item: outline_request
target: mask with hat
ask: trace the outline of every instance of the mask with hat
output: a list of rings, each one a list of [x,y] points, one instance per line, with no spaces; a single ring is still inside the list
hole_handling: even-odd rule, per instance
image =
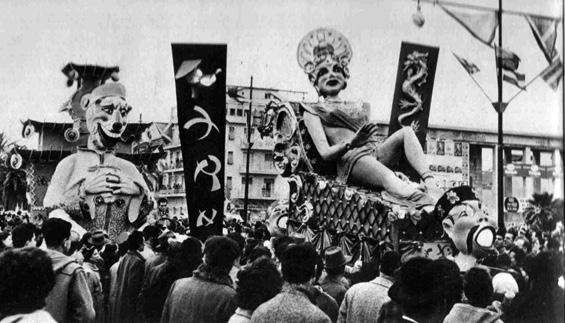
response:
[[[437,202],[434,210],[436,215],[442,222],[442,226],[446,234],[453,242],[455,246],[461,253],[479,258],[486,256],[494,251],[494,241],[496,232],[495,223],[488,215],[481,210],[481,204],[479,199],[476,194],[470,186],[460,186],[448,190]]]

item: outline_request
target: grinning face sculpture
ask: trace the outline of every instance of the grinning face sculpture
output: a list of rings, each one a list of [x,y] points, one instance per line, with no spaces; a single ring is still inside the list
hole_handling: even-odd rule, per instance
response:
[[[330,60],[331,61],[326,61],[317,66],[315,71],[316,73],[316,77],[315,86],[321,96],[326,97],[334,97],[338,95],[341,90],[345,89],[346,85],[346,77],[342,65],[336,61]]]
[[[448,190],[438,201],[436,205],[436,212],[442,220],[442,224],[444,231],[461,253],[479,258],[483,257],[494,251],[494,242],[496,233],[495,224],[481,209],[480,202],[470,187],[466,186],[462,186]]]
[[[89,133],[89,148],[100,151],[112,148],[121,138],[127,124],[127,117],[132,107],[128,105],[125,99],[125,90],[124,86],[118,83],[109,83],[100,86],[93,90],[91,94],[86,94],[81,100],[81,104],[86,110],[86,122]]]

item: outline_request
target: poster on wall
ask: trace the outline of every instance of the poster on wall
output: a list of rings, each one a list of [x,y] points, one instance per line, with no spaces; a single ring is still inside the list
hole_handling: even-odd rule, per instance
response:
[[[172,48],[176,93],[179,130],[183,160],[188,215],[191,235],[205,240],[208,236],[222,233],[224,194],[225,113],[226,65],[227,45],[191,44],[172,44]]]

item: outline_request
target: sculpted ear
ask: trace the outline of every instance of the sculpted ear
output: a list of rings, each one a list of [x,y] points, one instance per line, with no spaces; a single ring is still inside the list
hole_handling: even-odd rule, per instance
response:
[[[453,239],[453,236],[454,224],[452,220],[448,218],[447,218],[442,221],[442,226],[445,233],[452,239]]]
[[[90,94],[86,94],[81,97],[80,102],[81,107],[85,110],[87,109],[89,104],[90,104],[91,95]]]

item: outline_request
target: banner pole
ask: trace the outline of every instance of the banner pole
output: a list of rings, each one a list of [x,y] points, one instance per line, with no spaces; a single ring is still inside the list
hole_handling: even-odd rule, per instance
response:
[[[504,163],[503,156],[504,152],[503,131],[503,114],[504,110],[503,105],[502,60],[502,55],[497,55],[497,67],[498,77],[497,81],[498,89],[498,107],[497,111],[498,119],[498,135],[497,158],[497,206],[498,228],[505,230],[504,219],[503,197],[504,193]],[[497,13],[499,21],[498,34],[498,44],[499,48],[502,48],[502,0],[499,0],[499,9]]]
[[[249,174],[251,146],[252,146],[251,139],[251,122],[252,104],[253,82],[253,76],[251,76],[250,83],[250,95],[249,110],[247,114],[247,144],[246,167],[245,177],[244,206],[244,219],[245,223],[248,223],[248,203],[249,195],[248,197],[249,191]]]

